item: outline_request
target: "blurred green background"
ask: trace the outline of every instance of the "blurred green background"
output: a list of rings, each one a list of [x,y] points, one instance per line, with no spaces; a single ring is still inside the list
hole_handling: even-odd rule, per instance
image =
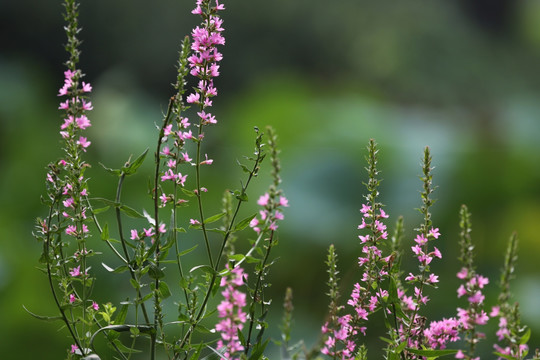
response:
[[[280,228],[280,243],[273,253],[279,259],[270,274],[274,311],[272,334],[276,334],[285,287],[293,286],[295,311],[293,342],[304,338],[308,346],[317,340],[327,306],[324,262],[328,245],[334,243],[339,251],[344,300],[359,277],[356,260],[360,252],[357,236],[366,175],[364,157],[368,139],[375,138],[380,145],[381,195],[392,221],[404,214],[408,242],[421,219],[415,208],[420,207],[420,160],[424,146],[432,147],[437,200],[432,217],[444,236],[438,242],[445,258],[432,266],[440,277],[442,288],[432,293],[427,310],[435,319],[452,316],[463,301],[457,300],[458,208],[465,202],[473,213],[473,233],[478,271],[491,279],[486,305],[493,305],[497,295],[497,284],[507,239],[515,229],[520,235],[520,258],[513,284],[514,299],[520,302],[524,322],[532,327],[531,347],[540,346],[540,139],[540,2],[528,0],[394,1],[323,0],[226,1],[224,16],[227,39],[214,107],[219,123],[208,131],[207,153],[215,160],[205,183],[217,200],[224,189],[238,187],[241,172],[234,160],[252,151],[253,126],[273,125],[280,137],[283,187],[291,205]],[[47,211],[38,200],[44,192],[45,166],[60,156],[58,128],[61,120],[56,93],[63,81],[63,63],[66,59],[61,1],[0,1],[0,226],[2,230],[0,258],[0,353],[4,359],[60,359],[70,342],[58,323],[41,323],[24,312],[22,305],[39,314],[52,315],[54,310],[43,275],[37,269],[40,246],[31,235],[34,219]],[[113,197],[115,183],[96,163],[119,167],[129,156],[154,147],[155,124],[160,122],[175,80],[175,64],[180,41],[199,22],[189,1],[96,0],[82,2],[80,16],[82,47],[81,67],[93,86],[90,136],[91,190],[94,196]],[[144,195],[151,165],[150,157],[138,178],[129,180],[125,196]],[[121,294],[110,295],[119,278],[99,278],[97,294],[102,302],[123,300]],[[252,200],[264,191],[270,180],[265,174],[250,190]],[[371,358],[380,358],[381,341],[369,337]],[[151,206],[146,196],[130,202],[140,209]],[[483,357],[491,359],[490,347],[484,344]],[[494,319],[486,331],[492,341]],[[405,270],[414,269],[414,261],[407,261]],[[98,262],[93,269],[102,275]],[[413,260],[408,249],[404,258]]]

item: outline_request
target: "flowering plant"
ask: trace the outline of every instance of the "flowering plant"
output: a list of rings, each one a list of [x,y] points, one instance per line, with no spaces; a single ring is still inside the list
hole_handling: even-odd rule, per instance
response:
[[[201,22],[181,44],[175,90],[156,135],[153,178],[150,185],[151,212],[140,211],[128,205],[121,196],[125,179],[135,174],[146,158],[148,150],[118,168],[103,167],[117,180],[115,199],[93,196],[85,172],[89,165],[83,157],[92,143],[83,132],[92,125],[88,114],[94,108],[89,98],[92,88],[79,68],[78,5],[75,0],[64,0],[68,59],[63,84],[58,93],[63,119],[60,129],[65,156],[49,165],[46,180],[47,192],[44,201],[49,213],[37,222],[35,236],[43,245],[41,261],[59,315],[48,317],[31,314],[41,319],[61,321],[73,342],[66,352],[67,359],[97,359],[113,354],[114,358],[129,359],[142,352],[151,358],[188,359],[210,358],[233,359],[267,359],[270,340],[266,332],[270,300],[266,296],[268,272],[272,264],[271,250],[277,244],[278,226],[289,203],[282,192],[276,133],[269,127],[265,135],[256,127],[254,153],[239,165],[245,176],[240,189],[224,192],[222,212],[208,216],[205,205],[204,168],[214,163],[205,151],[205,136],[218,122],[211,109],[218,92],[214,79],[220,75],[221,46],[225,45],[223,22],[219,14],[226,8],[219,0],[197,0],[192,13],[201,17]],[[388,231],[389,217],[379,199],[378,149],[374,140],[368,144],[366,196],[361,208],[360,236],[361,254],[357,260],[363,276],[354,285],[344,305],[340,302],[339,276],[336,246],[330,245],[327,261],[330,304],[326,321],[322,322],[320,340],[309,350],[302,344],[290,345],[293,307],[291,288],[285,296],[281,346],[283,359],[367,359],[367,349],[363,340],[373,314],[380,312],[385,326],[384,349],[386,359],[435,359],[446,355],[461,359],[479,359],[475,354],[477,344],[488,336],[480,330],[491,317],[499,317],[495,355],[505,359],[524,359],[527,355],[530,330],[520,324],[519,307],[510,303],[510,282],[517,257],[517,235],[511,236],[500,283],[501,290],[497,305],[487,314],[484,291],[490,280],[475,271],[470,214],[464,205],[461,210],[461,269],[456,276],[464,283],[457,289],[457,297],[464,300],[453,317],[430,321],[423,311],[440,279],[431,269],[431,263],[444,257],[436,244],[444,238],[431,219],[433,180],[430,150],[426,146],[422,162],[421,222],[411,245],[405,245],[417,263],[417,269],[404,276],[401,267],[404,240],[403,219],[398,217],[392,236]],[[100,254],[92,248],[95,237],[102,239],[116,258],[115,266],[101,264],[113,276],[118,276],[132,287],[130,298],[116,305],[93,296],[97,278],[93,269]],[[248,187],[257,175],[266,156],[270,157],[272,181],[267,191],[258,198],[259,212],[241,216],[248,198]],[[206,253],[206,261],[188,270],[185,260],[196,248],[184,248],[183,234],[198,233]],[[116,231],[101,220],[101,213],[114,212]],[[175,297],[177,312],[172,316],[164,306],[164,299]],[[188,219],[181,209],[194,203],[198,215]],[[251,243],[244,253],[236,248],[237,240],[246,239]],[[141,222],[126,228],[126,216]],[[190,78],[197,83],[191,92],[186,89]],[[461,347],[449,345],[461,339]],[[171,278],[179,284],[173,289]],[[213,245],[215,237],[220,245]]]

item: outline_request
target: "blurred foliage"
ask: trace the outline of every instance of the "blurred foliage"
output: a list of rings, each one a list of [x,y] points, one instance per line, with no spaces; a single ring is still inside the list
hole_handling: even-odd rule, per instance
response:
[[[381,147],[382,199],[393,219],[403,213],[409,237],[421,217],[414,209],[420,206],[419,162],[424,145],[432,147],[437,202],[433,210],[433,222],[441,228],[443,261],[433,267],[443,285],[429,303],[429,309],[447,309],[436,316],[450,316],[456,306],[459,205],[467,203],[473,215],[473,240],[477,246],[478,272],[490,277],[492,293],[487,296],[494,300],[506,240],[515,229],[520,236],[520,258],[513,292],[521,304],[524,321],[533,327],[532,346],[540,344],[540,313],[536,299],[540,293],[537,256],[539,252],[540,184],[540,72],[535,71],[540,57],[540,4],[531,0],[397,2],[393,1],[254,0],[226,2],[225,25],[227,39],[214,109],[220,122],[209,134],[208,154],[217,161],[208,174],[208,186],[218,197],[224,189],[236,187],[241,174],[232,164],[252,149],[253,126],[274,125],[281,139],[284,188],[291,204],[280,232],[279,265],[272,269],[274,317],[281,318],[280,305],[287,286],[293,287],[295,312],[292,342],[304,337],[309,344],[315,342],[326,311],[324,259],[328,245],[334,242],[340,257],[344,297],[349,295],[351,284],[358,276],[356,261],[359,251],[356,226],[363,193],[365,144],[374,137]],[[0,227],[3,231],[0,256],[0,305],[3,310],[0,332],[0,353],[19,358],[59,359],[70,340],[55,332],[59,325],[39,322],[23,311],[22,304],[34,312],[47,315],[54,311],[42,274],[36,269],[40,248],[31,235],[34,219],[44,214],[38,198],[44,191],[45,165],[62,154],[58,148],[60,118],[56,93],[62,82],[63,63],[66,59],[60,2],[23,0],[0,2]],[[81,67],[94,87],[90,159],[94,167],[90,170],[92,193],[111,197],[115,186],[97,163],[116,166],[154,144],[154,129],[172,91],[179,43],[198,20],[189,13],[191,5],[184,1],[82,1],[81,14],[83,49]],[[126,199],[145,194],[148,173],[126,184]],[[103,301],[112,300],[107,296],[116,279],[101,278]],[[267,187],[268,178],[262,177],[252,190],[252,199]],[[133,205],[144,208],[147,198],[139,196]]]

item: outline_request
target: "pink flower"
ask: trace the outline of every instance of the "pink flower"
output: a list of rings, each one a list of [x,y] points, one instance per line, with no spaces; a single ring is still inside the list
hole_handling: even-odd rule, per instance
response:
[[[415,242],[420,245],[425,245],[427,242],[427,238],[425,238],[423,234],[416,235]]]
[[[288,207],[289,207],[288,199],[286,197],[282,196],[280,196],[279,202],[279,206]]]
[[[165,233],[166,231],[166,227],[164,223],[163,223],[159,225],[158,230],[161,233]]]
[[[198,220],[194,219],[190,219],[190,224],[193,225],[200,225],[200,222]]]
[[[480,275],[478,275],[477,278],[478,287],[481,289],[486,285],[489,283],[489,279]]]
[[[82,85],[82,91],[85,92],[90,92],[92,91],[92,87],[89,83],[85,83],[83,80]]]
[[[458,295],[458,297],[459,297],[463,296],[467,294],[467,290],[465,288],[463,284],[461,285],[460,286],[457,291]]]
[[[70,294],[69,297],[69,301],[71,305],[73,303],[77,300],[74,294]]]
[[[369,213],[371,210],[371,206],[365,205],[367,204],[362,204],[362,209],[359,211],[362,212],[364,215],[364,217],[370,217]]]
[[[139,240],[139,238],[138,231],[136,229],[132,229],[130,230],[131,234],[130,239],[133,240]]]
[[[83,151],[87,151],[85,149],[90,146],[91,142],[86,139],[88,138],[81,136],[77,142],[77,144],[82,146],[83,147]]]
[[[77,345],[73,344],[71,346],[71,353],[73,353],[73,354],[77,352],[79,349]]]
[[[147,229],[143,228],[143,232],[145,237],[150,237],[156,234],[154,233],[153,228],[149,227],[151,228]]]
[[[463,268],[459,271],[461,272],[458,272],[456,276],[460,279],[464,279],[468,276],[468,272],[467,268]]]
[[[92,303],[92,307],[95,311],[99,310],[99,306],[94,300]]]
[[[82,109],[88,111],[93,110],[93,106],[91,102],[87,102],[84,100],[82,100]]]
[[[161,204],[161,206],[165,206],[168,200],[168,196],[164,193],[160,196]]]
[[[64,123],[61,125],[61,129],[63,130],[69,127],[69,125],[73,124],[74,120],[73,116],[69,115],[68,118],[64,119]]]
[[[433,229],[432,227],[430,231],[429,230],[429,235],[433,236],[436,240],[440,235],[440,233],[438,228]]]
[[[76,277],[81,275],[80,268],[80,266],[78,266],[74,268],[70,271],[70,275],[73,277]]]
[[[198,93],[194,93],[189,95],[186,100],[189,103],[198,103],[200,99],[200,94]]]
[[[440,251],[437,247],[434,247],[434,250],[432,254],[437,257],[440,258],[442,258],[442,255]]]
[[[75,119],[76,122],[78,127],[83,130],[92,125],[86,115],[81,115]]]
[[[213,160],[212,159],[208,159],[208,157],[206,153],[205,156],[205,160],[200,163],[200,165],[207,164],[207,165],[211,165],[213,162]]]
[[[178,173],[177,178],[177,183],[181,185],[182,186],[184,186],[188,175],[187,174],[182,176],[182,174],[180,173]]]
[[[263,194],[265,195],[260,196],[260,197],[257,202],[258,205],[263,206],[267,206],[269,201],[269,194],[267,193]]]
[[[170,152],[170,148],[167,146],[165,146],[162,151],[161,154],[167,156],[169,156],[173,154]]]
[[[172,131],[172,126],[174,125],[170,124],[166,126],[163,131],[164,131],[164,136],[168,136],[172,133],[171,129]]]
[[[69,235],[76,236],[77,232],[77,229],[75,225],[68,225],[65,231],[67,235]]]
[[[482,295],[481,291],[476,291],[473,295],[468,298],[468,301],[471,303],[478,303],[476,304],[482,303],[485,297],[486,296]]]

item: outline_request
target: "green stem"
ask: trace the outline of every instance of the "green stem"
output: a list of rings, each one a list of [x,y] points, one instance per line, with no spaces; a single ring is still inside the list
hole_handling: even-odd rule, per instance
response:
[[[262,161],[262,155],[261,148],[257,147],[257,157],[251,171],[245,184],[242,188],[241,195],[238,199],[237,205],[233,217],[232,217],[227,231],[222,242],[222,245],[216,262],[213,268],[214,272],[211,279],[202,304],[197,315],[177,348],[182,348],[190,337],[201,318],[204,313],[206,305],[208,301],[217,277],[217,270],[226,245],[233,228],[237,215],[244,200],[241,199],[245,193],[250,183],[250,182],[257,172],[261,161]],[[173,359],[177,359],[179,355],[178,351],[174,356]]]
[[[262,308],[262,312],[264,315],[264,299],[262,299],[262,293],[259,297],[259,291],[264,274],[265,269],[270,253],[274,236],[274,230],[272,230],[269,239],[265,256],[263,262],[259,271],[258,271],[256,284],[254,290],[253,296],[253,300],[250,307],[250,321],[247,339],[245,348],[244,352],[246,356],[248,355],[253,327],[255,314],[255,306],[259,299],[261,302]]]
[[[56,305],[61,314],[62,318],[76,345],[80,350],[84,357],[84,349],[81,345],[72,327],[70,322],[67,317],[61,305],[53,285],[51,267],[49,256],[51,236],[50,235],[50,230],[53,213],[53,209],[58,202],[60,196],[60,192],[55,198],[55,199],[49,210],[47,221],[49,228],[47,232],[47,236],[45,240],[44,247],[44,252],[47,258],[47,274],[49,286],[54,299]]]
[[[127,247],[126,242],[127,241],[124,236],[123,231],[120,208],[117,206],[115,209],[116,217],[120,239],[125,258],[124,262],[126,263],[132,279],[133,280],[137,281],[134,271],[132,267],[131,261]],[[125,180],[125,174],[122,172],[119,178],[116,194],[115,201],[118,205],[121,200],[121,194],[124,178]],[[146,308],[144,303],[140,304],[142,310],[145,321],[148,325],[149,319]],[[137,300],[142,298],[140,288],[137,288]],[[138,300],[136,304],[137,307]]]
[[[160,245],[159,218],[159,205],[158,198],[160,163],[160,154],[163,135],[164,137],[164,129],[169,123],[174,102],[172,98],[169,102],[168,110],[165,116],[162,127],[161,127],[155,154],[155,163],[154,186],[153,198],[154,206],[154,220],[155,245],[154,264],[159,272],[161,250]],[[155,359],[158,324],[162,331],[161,320],[161,311],[159,290],[160,284],[159,276],[156,276],[154,284],[155,285],[154,292],[154,331],[151,335],[151,360]]]

